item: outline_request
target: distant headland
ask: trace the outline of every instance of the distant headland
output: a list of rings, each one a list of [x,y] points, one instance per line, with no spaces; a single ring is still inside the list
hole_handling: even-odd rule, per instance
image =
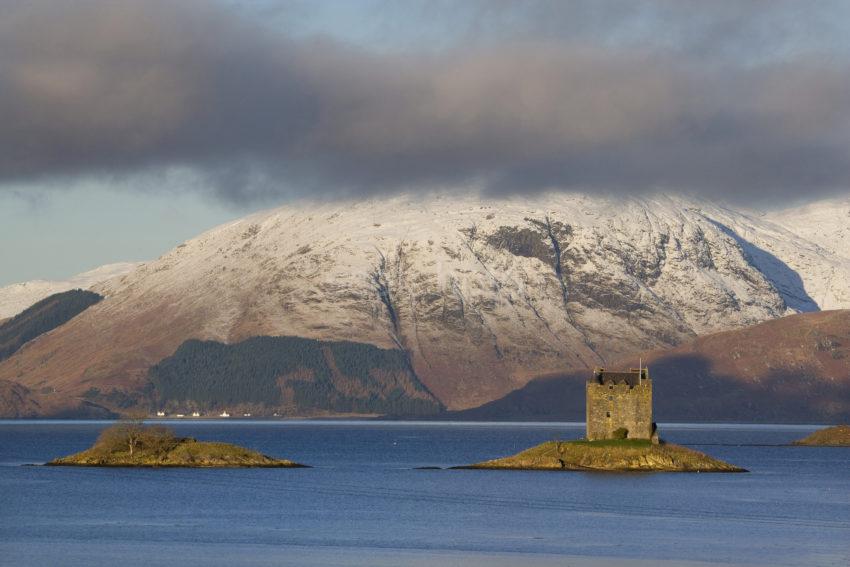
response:
[[[822,446],[845,447],[850,447],[850,425],[836,425],[838,426],[829,427],[815,432],[808,436],[793,443],[794,445],[807,446]]]

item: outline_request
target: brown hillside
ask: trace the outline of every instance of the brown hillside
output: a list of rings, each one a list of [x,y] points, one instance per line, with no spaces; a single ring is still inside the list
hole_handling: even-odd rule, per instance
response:
[[[17,383],[7,380],[0,380],[0,416],[8,418],[29,418],[36,417],[42,414],[42,408],[29,389]]]
[[[185,336],[191,336],[195,329],[191,322],[178,317],[173,317],[164,309],[142,311],[130,326],[110,315],[119,306],[114,301],[104,301],[91,307],[68,323],[54,330],[50,334],[30,341],[14,356],[0,364],[0,379],[14,380],[34,390],[48,387],[63,399],[81,397],[85,391],[96,385],[101,391],[138,389],[144,385],[147,368],[174,352]],[[162,320],[168,318],[168,326],[162,326]]]
[[[610,364],[610,368],[634,366],[640,358],[650,366],[655,385],[655,417],[658,421],[687,420],[790,421],[839,422],[850,418],[850,310],[839,310],[795,315],[738,330],[708,335],[667,351],[652,351]],[[579,370],[562,374],[543,376],[501,399],[472,410],[456,413],[460,417],[486,419],[534,418],[584,420],[584,383],[589,371]]]

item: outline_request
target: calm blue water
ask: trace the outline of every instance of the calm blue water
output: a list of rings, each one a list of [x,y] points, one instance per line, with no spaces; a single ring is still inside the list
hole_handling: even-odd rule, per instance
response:
[[[612,474],[422,470],[413,467],[466,464],[508,454],[553,438],[567,439],[582,436],[580,424],[472,424],[332,422],[172,422],[177,434],[232,442],[315,466],[311,469],[104,469],[24,467],[87,448],[107,422],[0,422],[0,565],[229,565],[521,565],[636,564],[625,560],[668,561],[678,564],[685,560],[729,564],[850,566],[850,449],[777,447],[812,431],[814,427],[769,426],[661,425],[662,436],[750,469],[750,474]]]

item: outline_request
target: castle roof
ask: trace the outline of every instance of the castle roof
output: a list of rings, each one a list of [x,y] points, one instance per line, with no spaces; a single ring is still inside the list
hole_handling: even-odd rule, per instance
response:
[[[640,383],[641,377],[645,380],[649,378],[647,369],[643,368],[640,370],[634,369],[619,371],[610,371],[603,369],[596,369],[594,372],[594,380],[601,384],[626,384],[630,386],[635,386]]]

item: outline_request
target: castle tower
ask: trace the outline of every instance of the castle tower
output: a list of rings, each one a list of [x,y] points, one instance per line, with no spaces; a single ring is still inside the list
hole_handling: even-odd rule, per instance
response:
[[[586,435],[587,440],[610,439],[616,437],[615,432],[619,429],[625,429],[629,439],[652,439],[654,432],[652,405],[652,382],[649,376],[648,368],[632,369],[625,371],[608,371],[602,368],[597,368],[586,385],[587,430]]]

